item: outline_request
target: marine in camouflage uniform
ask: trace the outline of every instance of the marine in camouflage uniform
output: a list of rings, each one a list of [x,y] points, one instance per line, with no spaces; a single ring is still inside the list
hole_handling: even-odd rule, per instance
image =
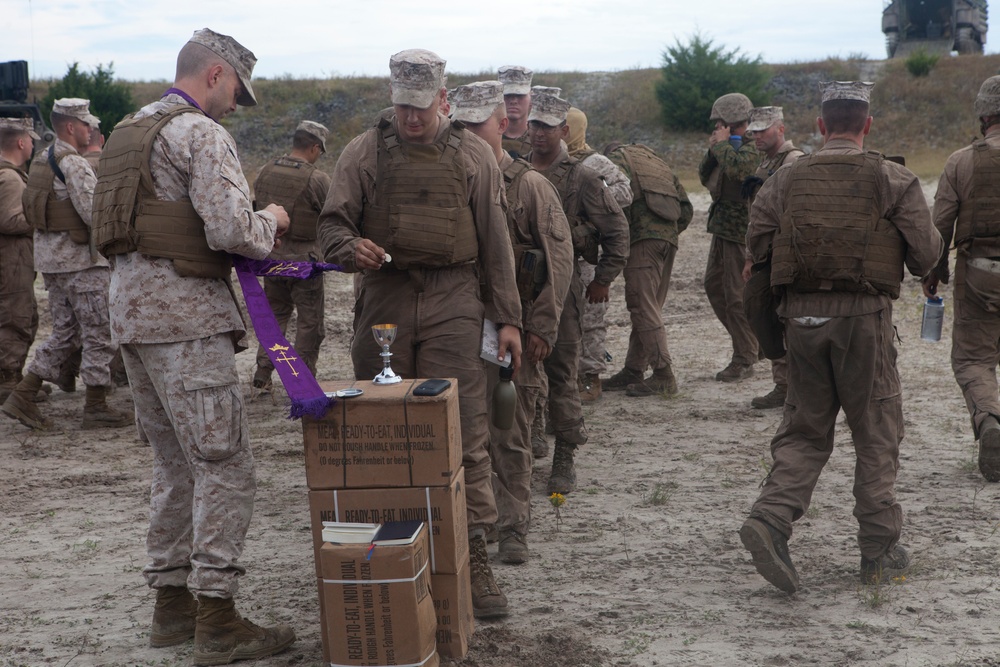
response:
[[[12,118],[0,118],[0,401],[4,401],[20,380],[28,351],[34,341],[38,326],[38,313],[33,287],[35,276],[33,261],[33,227],[26,221],[21,198],[27,182],[26,165],[32,154],[34,142],[41,140],[34,130],[30,119]]]
[[[793,162],[805,154],[784,137],[783,107],[768,106],[756,108],[751,111],[748,129],[756,148],[763,156],[762,161],[753,177],[745,183],[751,191],[751,205],[757,189],[782,166]],[[751,406],[758,409],[764,409],[782,407],[787,393],[787,360],[783,357],[771,361],[774,386],[770,393],[751,399]],[[752,263],[748,254],[744,269],[744,279],[748,280]]]
[[[582,317],[582,349],[578,373],[581,402],[593,402],[601,396],[601,374],[607,371],[605,340],[607,333],[605,318],[608,302],[592,303],[584,301]],[[591,148],[586,142],[587,118],[584,112],[572,106],[567,116],[569,134],[566,142],[569,155],[581,161],[583,166],[597,172],[623,211],[633,203],[633,192],[628,176],[607,157]],[[581,258],[577,262],[582,284],[587,286],[594,279],[596,266]]]
[[[111,340],[108,311],[108,262],[95,251],[90,234],[95,178],[94,171],[78,151],[89,144],[91,127],[99,121],[89,113],[89,100],[65,98],[54,102],[51,121],[57,135],[55,143],[35,158],[23,197],[25,217],[34,227],[34,267],[43,274],[52,318],[52,334],[38,349],[24,376],[0,408],[7,415],[34,429],[46,429],[52,425],[32,402],[43,380],[55,381],[81,341],[83,349],[80,375],[87,387],[82,424],[83,428],[124,427],[132,423],[132,417],[113,410],[106,401],[111,385],[110,363],[117,349]]]
[[[979,442],[978,466],[984,478],[992,482],[1000,481],[1000,404],[996,371],[1000,356],[1000,204],[996,194],[1000,185],[1000,172],[995,168],[1000,155],[1000,76],[992,76],[982,83],[974,106],[984,137],[950,155],[940,177],[934,202],[933,221],[944,240],[945,248],[936,267],[924,281],[924,294],[930,296],[936,294],[938,283],[949,282],[949,246],[954,238],[957,251],[954,286],[954,316],[951,361],[955,377],[967,404],[975,437]]]
[[[149,528],[146,545],[149,561],[142,572],[148,585],[157,591],[150,642],[154,646],[170,646],[194,638],[194,665],[219,664],[274,654],[294,642],[295,634],[287,625],[264,629],[239,616],[233,598],[245,569],[239,562],[253,511],[256,482],[247,419],[234,353],[246,349],[246,327],[230,281],[230,253],[263,260],[288,226],[288,215],[277,205],[254,213],[234,140],[217,120],[256,101],[249,80],[256,58],[233,38],[205,29],[197,31],[179,53],[174,84],[160,99],[141,108],[132,119],[119,124],[104,147],[105,162],[95,199],[95,235],[113,261],[111,324],[115,340],[120,342],[133,390],[140,439],[151,446],[153,462]],[[184,246],[143,236],[150,227],[164,236],[187,225],[204,237],[186,236]],[[122,187],[147,170],[151,189]],[[138,233],[143,252],[128,243]]]
[[[393,369],[404,377],[456,377],[458,381],[474,614],[481,619],[507,615],[507,599],[495,582],[486,551],[485,531],[498,520],[492,485],[487,420],[486,372],[480,353],[485,301],[499,329],[500,354],[510,350],[516,369],[520,361],[521,313],[509,236],[503,209],[502,175],[488,145],[437,111],[446,93],[443,83],[444,59],[424,49],[409,49],[390,57],[391,93],[395,114],[351,141],[338,159],[329,194],[319,222],[319,242],[326,260],[342,265],[347,272],[364,271],[355,313],[352,358],[357,379],[371,379],[381,371],[380,349],[370,332],[373,325],[392,321],[398,325],[392,360]],[[390,209],[399,212],[390,237]],[[480,295],[480,276],[490,292]],[[440,230],[440,234],[426,234],[427,226]]]
[[[288,211],[291,219],[290,229],[279,246],[269,255],[270,259],[294,261],[316,261],[319,257],[316,245],[316,225],[331,183],[330,176],[313,165],[326,152],[325,141],[329,129],[313,121],[302,121],[294,132],[292,153],[269,162],[261,171],[254,184],[256,207],[263,207],[272,203],[280,205]],[[294,347],[314,376],[320,347],[325,335],[324,275],[320,275],[306,280],[264,277],[264,290],[283,335],[294,310],[296,314],[296,335]],[[270,390],[273,365],[263,347],[259,345],[256,359],[257,369],[253,381],[254,388]]]
[[[754,262],[764,262],[772,251],[771,285],[785,290],[777,312],[785,323],[789,383],[782,421],[771,442],[772,466],[740,534],[758,572],[769,582],[788,593],[799,589],[799,579],[787,549],[793,523],[807,513],[818,477],[832,454],[837,416],[842,408],[852,433],[856,458],[853,488],[863,584],[873,583],[906,569],[910,559],[899,543],[903,516],[894,492],[903,428],[901,389],[893,343],[892,300],[898,297],[904,264],[915,276],[925,276],[937,263],[943,247],[941,236],[934,228],[918,178],[903,167],[862,148],[871,125],[868,100],[872,83],[833,81],[824,87],[820,130],[826,140],[822,149],[773,174],[754,200],[748,245]],[[838,234],[837,256],[830,257],[829,234]]]
[[[743,308],[743,268],[745,261],[744,245],[748,219],[748,201],[739,194],[743,181],[754,174],[761,157],[751,141],[742,141],[752,104],[747,97],[739,93],[730,93],[719,98],[713,106],[710,120],[715,122],[715,129],[709,139],[710,146],[699,166],[699,178],[708,189],[712,198],[707,227],[712,236],[704,279],[705,290],[714,312],[732,338],[733,354],[729,365],[715,376],[717,380],[727,382],[737,381],[752,374],[754,364],[758,359],[758,343],[747,321]],[[739,141],[739,146],[734,148],[733,141]]]
[[[508,65],[498,68],[498,80],[504,85],[504,99],[509,122],[509,126],[504,135],[502,145],[504,150],[509,152],[514,157],[524,157],[530,152],[531,146],[528,130],[528,117],[531,106],[531,86],[533,71],[529,68],[516,65]]]
[[[507,226],[514,252],[524,322],[522,344],[524,351],[521,366],[513,376],[517,397],[513,428],[502,430],[494,425],[492,407],[490,403],[490,454],[494,472],[493,485],[498,514],[497,523],[500,561],[519,565],[529,559],[527,541],[531,512],[531,479],[532,457],[529,429],[535,406],[542,392],[543,361],[555,345],[560,315],[573,272],[573,251],[569,228],[558,194],[552,184],[523,160],[513,158],[502,149],[502,136],[506,121],[501,82],[477,82],[459,87],[453,96],[454,119],[464,122],[470,130],[490,145],[504,174],[507,203]],[[499,381],[499,367],[491,364],[488,369],[488,396]]]
[[[628,396],[647,396],[655,394],[677,394],[677,385],[668,348],[662,311],[667,295],[680,234],[688,227],[693,216],[693,208],[680,181],[657,155],[647,146],[611,144],[606,150],[611,160],[629,176],[634,202],[623,210],[629,222],[630,250],[628,263],[624,270],[626,301],[632,325],[624,367],[605,382],[606,390],[625,390]],[[652,368],[653,374],[644,380],[646,368]]]

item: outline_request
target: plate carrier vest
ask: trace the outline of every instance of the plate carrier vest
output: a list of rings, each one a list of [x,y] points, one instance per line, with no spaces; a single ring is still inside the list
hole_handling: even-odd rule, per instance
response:
[[[600,235],[593,223],[581,217],[578,212],[580,182],[582,165],[576,158],[570,157],[541,172],[557,188],[570,228],[574,252],[590,264],[597,265],[600,247]]]
[[[58,168],[58,164],[65,156],[75,154],[70,151],[55,153],[54,145],[38,154],[33,161],[24,192],[22,196],[22,203],[26,219],[37,231],[47,233],[68,232],[72,241],[78,244],[88,244],[90,239],[90,230],[74,207],[71,199],[55,200],[54,181],[57,175],[54,165]],[[60,170],[58,177],[65,183],[64,177]]]
[[[977,239],[991,238],[995,242],[999,240],[993,237],[1000,237],[1000,194],[996,185],[1000,180],[1000,149],[991,148],[984,139],[973,144],[973,168],[972,191],[970,201],[960,206],[956,225],[955,246],[969,246]]]
[[[668,165],[649,148],[641,144],[628,144],[615,150],[620,152],[632,175],[631,184],[634,201],[642,199],[653,214],[669,222],[677,222],[681,215],[681,205],[674,181],[674,176]]]
[[[318,212],[314,210],[306,197],[307,186],[316,167],[306,162],[281,157],[274,160],[263,167],[257,179],[255,192],[256,208],[261,209],[272,203],[283,206],[290,217],[290,224],[287,234],[288,238],[295,241],[315,241],[317,237]]]

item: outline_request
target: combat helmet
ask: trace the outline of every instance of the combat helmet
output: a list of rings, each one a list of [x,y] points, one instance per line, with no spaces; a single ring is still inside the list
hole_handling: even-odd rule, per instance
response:
[[[750,99],[745,95],[741,93],[729,93],[718,98],[713,105],[711,110],[710,119],[712,121],[720,120],[728,125],[735,125],[747,121],[753,105]]]
[[[984,81],[975,100],[974,107],[977,118],[1000,115],[1000,75],[989,77]]]

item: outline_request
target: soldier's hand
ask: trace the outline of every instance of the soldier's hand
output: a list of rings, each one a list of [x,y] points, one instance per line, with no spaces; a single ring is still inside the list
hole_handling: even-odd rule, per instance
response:
[[[751,258],[747,257],[742,272],[742,278],[745,283],[748,282],[752,274],[751,269],[753,262]]]
[[[290,223],[290,219],[288,214],[282,206],[275,204],[269,204],[263,211],[273,214],[277,220],[277,225],[276,238],[284,235],[288,230]]]
[[[515,373],[520,368],[522,351],[521,340],[521,332],[517,327],[509,325],[502,325],[498,332],[498,360],[502,361],[509,350],[512,358],[511,365]]]
[[[551,352],[551,346],[545,340],[533,333],[529,332],[526,335],[526,344],[525,355],[528,361],[532,363],[539,363],[549,356]]]
[[[935,272],[931,272],[922,282],[924,297],[931,297],[936,295],[938,284],[939,286],[939,279]]]
[[[385,250],[369,239],[362,238],[355,248],[355,265],[360,270],[376,270],[380,269],[385,260]]]
[[[710,136],[710,146],[713,146],[719,142],[728,141],[730,135],[728,127],[719,123],[717,123],[715,128]]]
[[[605,286],[598,283],[594,280],[586,287],[586,293],[589,303],[594,304],[608,302],[610,289],[609,286]]]

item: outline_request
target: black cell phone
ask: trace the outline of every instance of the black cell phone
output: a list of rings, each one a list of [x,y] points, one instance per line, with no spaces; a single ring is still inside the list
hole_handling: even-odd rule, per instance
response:
[[[451,381],[444,379],[430,379],[423,382],[412,390],[413,395],[418,396],[435,396],[440,394],[451,386]]]

